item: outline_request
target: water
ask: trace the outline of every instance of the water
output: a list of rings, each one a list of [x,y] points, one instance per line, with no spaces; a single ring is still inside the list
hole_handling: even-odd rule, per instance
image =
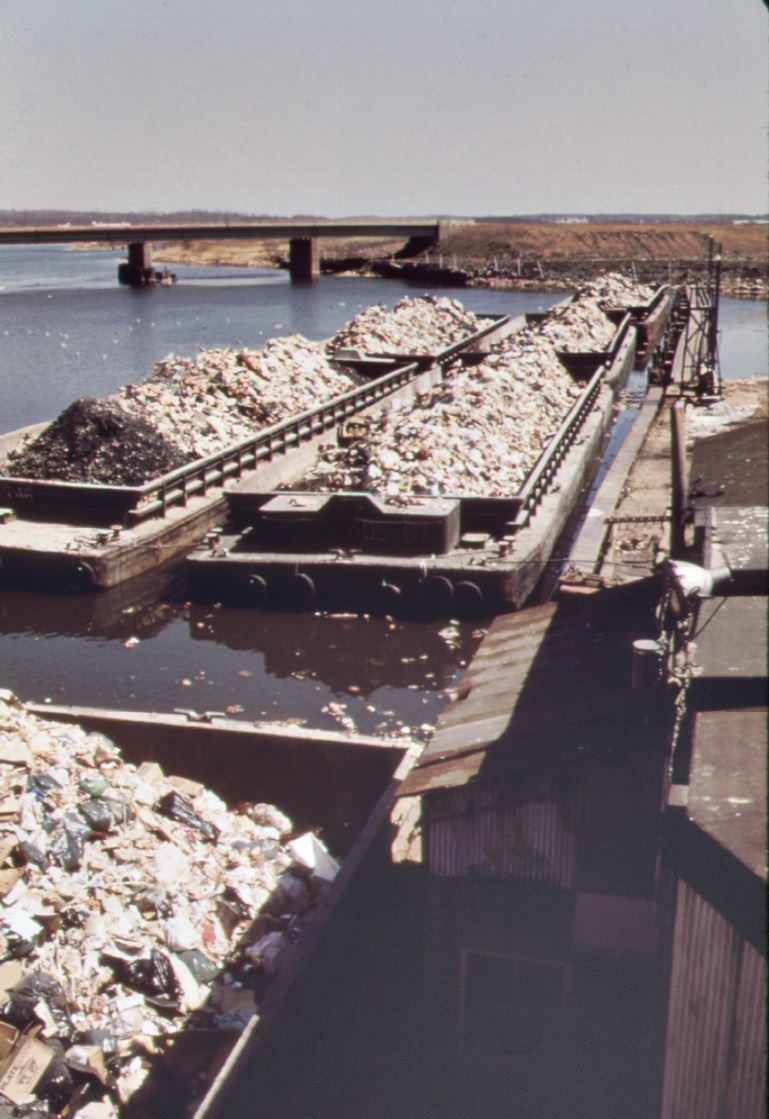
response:
[[[764,301],[721,299],[719,306],[719,333],[718,337],[719,355],[722,377],[726,380],[741,378],[766,378],[769,370],[768,308]]]
[[[323,276],[314,285],[293,285],[286,274],[238,268],[213,269],[175,266],[179,281],[175,286],[137,289],[119,287],[115,279],[121,253],[75,250],[64,247],[0,247],[0,397],[3,401],[2,432],[51,419],[78,396],[104,396],[126,383],[150,376],[155,362],[170,353],[192,357],[200,347],[260,347],[269,338],[298,332],[316,341],[328,337],[363,308],[378,301],[392,306],[403,293],[419,294],[399,281]],[[462,301],[469,309],[498,313],[544,310],[563,297],[561,293],[519,293],[470,289],[461,292]],[[457,297],[457,288],[430,290]]]
[[[301,992],[274,1063],[261,1063],[276,1076],[258,1100],[270,1114],[312,1118],[329,1115],[453,1117],[525,1115],[540,1119],[590,1114],[593,1119],[655,1119],[664,1019],[657,1014],[658,956],[583,952],[554,969],[548,956],[558,935],[568,946],[572,920],[559,897],[531,884],[475,878],[422,881],[416,867],[365,868],[335,918],[334,941],[316,956],[317,989]],[[282,615],[187,603],[179,572],[159,572],[104,594],[69,598],[0,590],[0,684],[29,700],[163,711],[179,708],[228,712],[237,718],[303,721],[323,729],[354,725],[364,732],[403,731],[426,738],[483,635],[482,626],[342,616]],[[176,287],[135,291],[116,286],[117,253],[27,247],[0,250],[0,387],[4,404],[2,431],[50,418],[79,395],[101,395],[150,373],[154,362],[169,352],[193,355],[199,346],[259,346],[267,337],[295,332],[323,339],[370,302],[393,303],[407,289],[399,282],[325,277],[312,286],[293,286],[283,274],[179,267]],[[617,814],[615,842],[593,844],[610,871],[608,884],[582,883],[579,899],[598,908],[594,935],[613,914],[623,938],[634,925],[650,887],[633,896],[633,860],[623,796],[643,837],[657,832],[657,797],[649,794],[648,752],[638,750],[632,766],[607,756],[587,792],[591,805],[605,788],[604,815]],[[721,301],[721,367],[725,379],[767,374],[766,308],[760,303]],[[446,289],[474,310],[521,312],[545,308],[561,294]],[[460,1011],[480,1046],[470,1069],[456,1062]],[[561,1031],[572,1065],[540,1037]],[[229,1113],[245,1119],[255,1108],[248,1090]],[[546,801],[534,800],[529,828],[549,819]],[[635,377],[621,423],[628,424],[639,401]],[[555,1020],[565,1005],[574,1017],[561,1028]],[[647,866],[655,867],[653,841],[644,848]],[[644,816],[637,809],[642,790],[651,807]],[[504,1060],[489,1042],[505,1041]]]
[[[467,623],[446,631],[445,623],[387,623],[380,619],[261,615],[246,609],[201,609],[186,604],[177,580],[159,586],[151,579],[85,599],[58,599],[30,593],[0,591],[0,681],[26,699],[147,710],[172,710],[178,707],[229,712],[243,718],[280,720],[300,718],[317,727],[335,728],[352,723],[364,734],[409,728],[424,736],[446,702],[446,695],[479,642],[482,631]],[[269,337],[295,333],[322,340],[372,301],[392,305],[408,288],[398,281],[323,277],[314,285],[292,285],[286,274],[245,269],[177,267],[178,285],[137,290],[120,287],[115,280],[120,253],[28,246],[0,249],[0,393],[4,402],[2,431],[53,417],[75,398],[86,395],[103,396],[123,384],[149,375],[156,361],[170,352],[192,356],[200,346],[260,347]],[[557,293],[514,293],[471,290],[461,294],[467,307],[494,313],[542,310],[563,297]]]

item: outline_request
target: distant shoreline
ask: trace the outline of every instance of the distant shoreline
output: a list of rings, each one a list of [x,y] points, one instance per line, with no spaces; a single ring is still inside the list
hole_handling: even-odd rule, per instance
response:
[[[603,272],[613,270],[627,271],[652,282],[676,281],[706,269],[710,242],[722,248],[722,294],[748,298],[766,298],[769,248],[765,223],[617,222],[558,223],[554,222],[478,222],[452,230],[437,247],[408,258],[403,255],[404,242],[361,238],[321,240],[321,268],[325,272],[363,276],[394,275],[413,280],[458,286],[483,286],[515,289],[563,290]],[[152,255],[158,263],[278,269],[287,265],[288,242],[248,240],[157,245]]]

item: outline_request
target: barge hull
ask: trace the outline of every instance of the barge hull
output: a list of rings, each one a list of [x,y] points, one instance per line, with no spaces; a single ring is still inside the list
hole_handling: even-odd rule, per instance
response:
[[[27,709],[42,719],[80,725],[84,730],[105,733],[117,744],[126,762],[158,761],[166,772],[201,782],[232,805],[247,800],[273,803],[291,815],[296,825],[317,829],[335,854],[341,856],[341,868],[329,888],[322,896],[300,939],[282,954],[280,968],[259,1002],[258,1013],[240,1033],[234,1030],[181,1030],[161,1051],[144,1097],[151,1114],[165,1114],[170,1080],[175,1086],[171,1109],[174,1114],[189,1114],[195,1119],[227,1114],[226,1102],[245,1067],[251,1062],[283,1009],[293,985],[308,965],[342,899],[346,896],[363,862],[388,857],[390,836],[388,824],[398,788],[416,762],[422,744],[294,727],[258,725],[206,716],[136,712],[29,704]],[[190,1074],[190,1051],[194,1051],[195,1077]],[[195,1100],[187,1098],[194,1089]]]
[[[624,386],[635,361],[636,335],[626,315],[608,355],[591,354],[595,397],[575,436],[555,459],[557,467],[542,477],[541,486],[531,493],[535,470],[521,492],[530,491],[530,503],[519,494],[507,500],[511,510],[517,505],[518,513],[489,534],[481,547],[463,548],[462,540],[448,555],[396,556],[362,552],[294,550],[291,546],[265,548],[252,544],[249,531],[225,533],[210,548],[200,547],[188,557],[186,568],[194,597],[285,609],[345,609],[375,613],[427,614],[433,616],[481,616],[522,606],[533,595],[557,542],[597,464],[603,440],[611,425],[616,397]],[[250,482],[232,491],[229,498],[233,520],[241,525],[262,506],[267,495],[254,491]],[[465,522],[474,499],[462,498]],[[559,450],[556,437],[549,453]],[[477,526],[462,524],[463,533]]]

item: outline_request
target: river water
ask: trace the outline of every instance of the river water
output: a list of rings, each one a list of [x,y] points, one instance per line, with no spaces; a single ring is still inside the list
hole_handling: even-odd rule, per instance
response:
[[[262,614],[249,610],[196,607],[184,602],[183,586],[172,576],[168,582],[151,578],[80,600],[0,590],[0,684],[29,700],[153,710],[192,708],[272,721],[301,719],[322,729],[354,726],[364,733],[410,730],[426,735],[480,638],[481,630],[469,624],[405,623],[370,618]],[[177,267],[178,285],[135,290],[116,285],[118,253],[28,246],[0,249],[0,388],[4,431],[51,418],[79,396],[103,396],[125,383],[149,376],[155,362],[169,353],[192,355],[202,346],[260,347],[268,338],[297,332],[315,340],[327,337],[364,307],[378,301],[392,306],[403,293],[418,294],[398,281],[324,277],[312,285],[294,285],[285,274],[234,268]],[[563,297],[557,293],[517,293],[474,290],[461,293],[465,306],[494,313],[541,310]]]
[[[363,732],[430,726],[481,637],[475,626],[294,615],[279,616],[228,608],[203,609],[186,604],[179,581],[159,586],[152,578],[125,589],[77,600],[0,590],[0,683],[27,699],[145,709],[229,710],[246,718],[301,719],[326,728],[351,721]],[[0,392],[3,432],[51,418],[79,396],[101,396],[150,374],[155,362],[169,353],[192,355],[202,346],[260,346],[270,337],[298,332],[312,339],[326,338],[368,304],[379,302],[392,306],[401,295],[420,293],[398,281],[324,276],[311,285],[293,285],[286,274],[238,268],[177,267],[178,285],[137,290],[120,287],[115,280],[121,253],[43,246],[0,248]],[[726,300],[721,303],[721,360],[724,377],[765,375],[767,364],[766,309],[763,304]],[[514,314],[545,309],[564,297],[561,293],[432,288],[433,292],[459,297],[471,310]]]
[[[527,1055],[515,1075],[528,1077],[534,1094],[511,1105],[511,1078],[483,1060],[454,1096],[453,1052],[440,1041],[470,992],[471,967],[488,969],[473,979],[494,1013],[512,964],[490,943],[495,922],[509,932],[533,922],[543,901],[533,889],[516,899],[513,883],[467,883],[466,913],[452,893],[415,884],[408,870],[369,871],[357,884],[336,961],[324,955],[326,983],[314,1002],[296,1008],[300,1052],[293,1027],[282,1051],[276,1049],[275,1081],[256,1091],[259,1113],[311,1118],[345,1115],[472,1119],[485,1115],[555,1119],[588,1114],[594,1119],[654,1119],[659,1076],[656,1056],[664,1032],[646,972],[628,973],[626,958],[583,960],[572,975],[573,1037],[583,1034],[585,1020],[602,1023],[602,1041],[584,1045],[584,1065],[566,1077],[559,1101],[548,1086],[560,1068],[557,1047],[547,1048],[541,1070]],[[356,727],[363,732],[409,732],[426,738],[484,633],[482,624],[396,621],[370,617],[276,614],[187,603],[179,570],[152,575],[107,593],[73,598],[0,590],[0,683],[27,700],[164,711],[180,708],[228,712],[241,718],[298,721],[322,728]],[[323,277],[313,285],[292,285],[285,275],[245,270],[178,267],[178,285],[137,291],[116,286],[118,254],[43,247],[0,249],[0,382],[3,432],[53,417],[76,397],[104,394],[150,374],[155,361],[171,352],[191,356],[199,346],[258,346],[269,337],[297,332],[321,340],[371,302],[394,303],[407,289],[397,281]],[[722,300],[720,346],[723,377],[767,376],[766,308],[763,304]],[[518,313],[547,308],[562,294],[444,289],[475,311]],[[551,972],[516,956],[516,984],[530,984],[533,1022],[561,1012],[562,996],[550,992]],[[436,972],[428,929],[447,942],[461,917],[474,951],[427,984],[425,977]],[[250,1086],[230,1113],[244,1119],[256,1112]],[[615,894],[634,894],[619,854]],[[487,1008],[478,1026],[484,1039],[492,1025]],[[547,906],[540,936],[555,920]]]

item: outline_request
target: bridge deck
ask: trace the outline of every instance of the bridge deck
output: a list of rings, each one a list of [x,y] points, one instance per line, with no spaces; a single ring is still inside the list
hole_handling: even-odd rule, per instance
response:
[[[88,225],[24,226],[0,229],[0,244],[96,242],[110,244],[123,244],[131,242],[245,239],[289,239],[293,238],[378,236],[385,237],[438,236],[441,223],[437,220],[413,219],[352,219],[337,221],[271,221],[195,224],[166,223],[148,224],[117,223]]]

